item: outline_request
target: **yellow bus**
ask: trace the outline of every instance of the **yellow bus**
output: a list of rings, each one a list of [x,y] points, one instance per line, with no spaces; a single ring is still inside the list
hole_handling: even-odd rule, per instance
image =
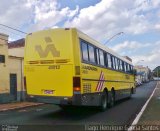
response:
[[[131,94],[135,92],[135,78],[133,72],[133,67],[132,62],[124,58],[117,54],[113,51],[105,46],[99,43],[85,34],[75,28],[59,28],[55,29],[51,29],[37,32],[26,35],[25,47],[24,66],[25,80],[25,84],[28,96],[32,98],[38,102],[48,103],[52,103],[64,107],[68,105],[79,106],[96,106],[104,110],[109,106],[113,106],[116,100],[131,96]]]

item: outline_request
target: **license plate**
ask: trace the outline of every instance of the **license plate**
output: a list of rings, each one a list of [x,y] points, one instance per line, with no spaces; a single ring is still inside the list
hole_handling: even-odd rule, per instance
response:
[[[44,94],[54,94],[54,90],[44,90]]]

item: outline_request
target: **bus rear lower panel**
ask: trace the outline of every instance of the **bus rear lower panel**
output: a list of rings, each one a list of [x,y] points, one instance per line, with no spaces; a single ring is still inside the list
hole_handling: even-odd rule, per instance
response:
[[[91,94],[76,94],[72,96],[74,97],[63,97],[47,96],[29,96],[31,101],[39,102],[44,103],[59,105],[66,105],[81,106],[99,106],[100,104],[101,97],[102,93],[93,93]]]

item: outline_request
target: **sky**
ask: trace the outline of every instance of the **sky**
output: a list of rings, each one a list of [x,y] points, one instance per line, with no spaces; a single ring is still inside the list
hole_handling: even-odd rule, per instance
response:
[[[10,0],[10,3],[6,0],[0,0],[0,24],[4,24],[10,26],[28,33],[51,28],[66,27],[75,27],[99,42],[110,48],[119,54],[123,56],[129,56],[133,61],[133,65],[139,65],[148,66],[153,69],[160,64],[160,0]],[[9,35],[9,41],[17,40],[26,36],[19,32],[14,31],[6,28],[0,25],[0,32],[4,33]],[[120,35],[115,35],[120,32],[124,32]],[[113,39],[109,39],[113,37]]]

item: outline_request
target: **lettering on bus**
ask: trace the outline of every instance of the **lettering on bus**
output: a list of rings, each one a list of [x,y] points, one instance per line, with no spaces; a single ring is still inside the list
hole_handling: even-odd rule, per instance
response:
[[[83,75],[84,74],[88,74],[88,70],[82,70]]]
[[[82,70],[83,69],[95,71],[97,71],[97,68],[89,66],[82,66]]]
[[[49,66],[48,69],[60,69],[60,65],[51,65],[53,66]]]
[[[41,45],[37,45],[36,44],[35,49],[38,53],[40,57],[40,58],[44,58],[48,56],[49,52],[51,52],[52,56],[55,57],[60,57],[60,51],[57,50],[50,37],[46,37],[45,40],[47,45],[46,46],[44,50],[43,50]]]

